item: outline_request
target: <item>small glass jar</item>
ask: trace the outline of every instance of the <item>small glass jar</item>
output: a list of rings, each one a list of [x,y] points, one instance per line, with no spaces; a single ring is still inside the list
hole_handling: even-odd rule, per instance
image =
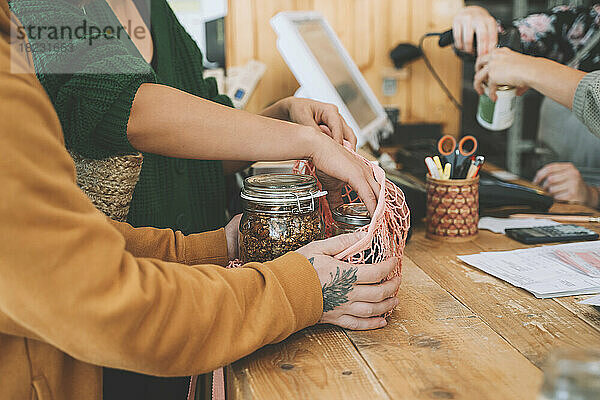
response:
[[[319,191],[316,179],[308,175],[280,174],[266,174],[249,177],[245,180],[241,195],[244,206],[244,212],[240,224],[239,254],[242,262],[264,262],[272,260],[322,237],[323,225],[319,211],[318,200],[327,193]]]
[[[538,400],[595,400],[600,398],[600,350],[590,348],[588,349],[562,349],[553,352],[545,364],[544,371],[544,380]]]
[[[352,233],[360,228],[370,224],[371,220],[369,213],[366,207],[363,203],[354,203],[350,204],[344,204],[336,208],[332,213],[335,224],[335,230],[334,234],[335,236],[348,233]]]

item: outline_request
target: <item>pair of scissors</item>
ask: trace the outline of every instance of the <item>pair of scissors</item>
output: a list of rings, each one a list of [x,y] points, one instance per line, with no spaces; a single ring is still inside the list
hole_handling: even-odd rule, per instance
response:
[[[476,138],[470,135],[464,136],[457,144],[457,141],[453,136],[445,135],[438,142],[438,151],[445,159],[447,163],[450,163],[452,170],[452,178],[460,178],[469,167],[471,158],[475,153],[477,151],[478,145]]]

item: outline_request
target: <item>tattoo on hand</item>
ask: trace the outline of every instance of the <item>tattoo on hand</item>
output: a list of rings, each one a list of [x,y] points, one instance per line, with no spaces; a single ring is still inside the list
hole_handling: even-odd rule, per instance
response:
[[[328,312],[333,310],[337,307],[348,302],[347,294],[352,290],[354,284],[357,280],[357,268],[353,267],[342,271],[338,265],[336,274],[330,273],[332,279],[330,283],[326,283],[322,288],[323,302],[323,312]]]

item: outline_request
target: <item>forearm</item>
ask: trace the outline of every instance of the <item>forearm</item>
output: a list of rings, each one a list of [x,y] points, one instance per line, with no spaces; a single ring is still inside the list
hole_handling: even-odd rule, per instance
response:
[[[132,108],[127,131],[128,139],[133,146],[140,151],[180,158],[199,159],[213,159],[239,161],[253,161],[257,160],[270,161],[306,158],[311,157],[311,150],[319,136],[314,129],[225,107],[167,86],[152,84],[143,84],[137,92]]]
[[[279,101],[264,109],[260,114],[260,115],[264,117],[286,121],[290,120],[289,112],[285,105],[286,100],[284,99]],[[225,175],[232,175],[238,172],[250,167],[252,164],[252,162],[246,161],[224,161],[223,166]]]
[[[234,361],[266,345],[283,340],[292,333],[317,322],[322,312],[321,286],[312,266],[303,256],[291,254],[275,262],[249,265],[236,271],[209,265],[190,267],[147,259],[136,259],[126,253],[121,255],[109,250],[104,258],[99,252],[106,249],[103,244],[95,253],[78,254],[72,263],[62,264],[60,268],[70,273],[55,277],[56,264],[45,268],[39,263],[5,276],[0,282],[3,292],[1,300],[0,332],[23,335],[51,344],[75,358],[92,364],[162,376],[180,376],[204,373]],[[41,275],[35,279],[26,279],[33,269]],[[52,284],[48,286],[47,276],[53,276]],[[87,268],[75,270],[84,262]],[[8,278],[13,286],[7,290]]]
[[[544,58],[531,57],[530,65],[525,74],[525,84],[566,107],[571,109],[573,105],[573,100],[579,83],[586,73]]]
[[[264,109],[260,114],[261,116],[284,121],[291,121],[289,110],[289,102],[288,98],[285,98]],[[253,162],[245,161],[224,161],[223,166],[225,175],[231,175],[250,167]]]
[[[126,250],[136,257],[151,258],[159,259],[163,261],[187,264],[210,264],[225,265],[228,261],[228,254],[226,236],[223,229],[186,236],[180,232],[169,229],[160,229],[148,227],[140,228],[135,228],[128,224],[107,219],[125,238]]]

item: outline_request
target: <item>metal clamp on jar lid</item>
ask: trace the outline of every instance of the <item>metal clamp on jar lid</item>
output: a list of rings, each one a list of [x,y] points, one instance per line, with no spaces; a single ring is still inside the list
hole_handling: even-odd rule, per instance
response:
[[[241,198],[249,202],[270,206],[269,208],[260,211],[271,213],[290,213],[290,207],[292,212],[297,213],[311,212],[317,209],[317,204],[315,200],[326,195],[327,191],[319,191],[316,179],[308,175],[282,174],[265,174],[250,177],[245,179],[241,195]]]
[[[344,204],[338,207],[332,212],[333,218],[339,225],[344,224],[344,227],[350,228],[354,230],[367,225],[371,223],[371,218],[367,209],[363,203],[353,203],[351,204]]]

